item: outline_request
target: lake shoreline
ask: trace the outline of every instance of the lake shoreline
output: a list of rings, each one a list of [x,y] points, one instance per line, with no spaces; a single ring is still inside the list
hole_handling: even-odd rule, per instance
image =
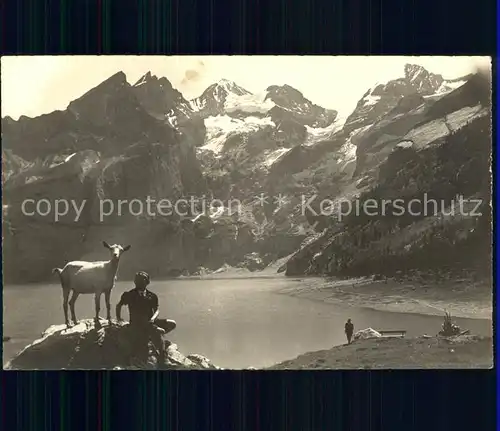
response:
[[[455,317],[478,320],[493,320],[493,289],[484,283],[470,284],[465,280],[449,281],[440,286],[410,281],[402,281],[388,280],[374,281],[369,278],[364,278],[341,280],[324,278],[320,286],[312,286],[307,283],[308,277],[290,278],[298,284],[280,289],[277,293],[295,297],[337,305],[356,308],[365,308],[384,312],[405,313],[436,316],[443,316],[445,311],[449,312]]]

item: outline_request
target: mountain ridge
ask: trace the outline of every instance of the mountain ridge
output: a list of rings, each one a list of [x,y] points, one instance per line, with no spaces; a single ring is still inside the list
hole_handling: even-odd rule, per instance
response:
[[[118,72],[70,103],[67,110],[16,120],[2,117],[4,208],[4,232],[8,281],[38,280],[50,276],[45,269],[61,264],[60,260],[90,258],[98,254],[94,246],[107,236],[118,242],[135,242],[134,261],[156,276],[202,273],[226,266],[261,269],[272,262],[297,252],[290,260],[288,273],[323,271],[322,264],[312,262],[308,253],[324,247],[315,239],[307,248],[304,243],[328,228],[334,236],[331,218],[301,210],[301,198],[352,199],[396,177],[406,162],[395,153],[405,142],[417,152],[450,139],[453,133],[461,130],[465,137],[477,135],[477,122],[489,112],[488,96],[483,97],[483,82],[474,75],[465,79],[447,80],[411,63],[405,67],[403,77],[367,89],[350,116],[340,120],[337,112],[314,104],[298,90],[288,85],[270,85],[263,93],[254,94],[228,80],[220,80],[205,89],[194,105],[166,79],[147,72],[133,84],[128,83],[124,72]],[[99,199],[133,199],[148,195],[175,200],[187,196],[205,196],[222,200],[239,199],[242,205],[241,211],[231,215],[228,207],[202,217],[189,213],[184,216],[154,217],[146,215],[108,218],[105,225],[99,222],[97,211]],[[87,199],[92,203],[78,224],[55,224],[49,228],[42,216],[28,219],[16,208],[22,198],[31,194],[51,198]],[[15,262],[20,254],[32,263],[28,271]],[[262,194],[285,199],[263,203],[256,198]],[[61,185],[47,180],[61,177]],[[131,268],[125,268],[124,277],[130,276]],[[141,256],[141,246],[148,250]],[[29,248],[33,240],[38,246]]]

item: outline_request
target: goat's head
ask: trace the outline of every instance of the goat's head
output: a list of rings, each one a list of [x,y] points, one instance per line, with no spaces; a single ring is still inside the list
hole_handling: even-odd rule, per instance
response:
[[[110,250],[112,258],[112,260],[118,261],[123,253],[129,250],[132,246],[128,245],[124,247],[118,244],[110,245],[105,241],[103,241],[103,243],[104,247]]]

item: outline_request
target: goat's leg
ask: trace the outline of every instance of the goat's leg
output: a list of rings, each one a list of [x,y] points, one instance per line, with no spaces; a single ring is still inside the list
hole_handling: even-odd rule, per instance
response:
[[[102,292],[96,292],[95,295],[95,322],[96,326],[99,326],[100,325],[99,318],[100,308],[101,296]]]
[[[68,289],[63,289],[63,309],[64,313],[65,323],[69,328],[70,324],[68,317],[68,300],[70,292],[70,290]]]
[[[106,306],[107,312],[107,319],[109,324],[111,324],[111,309],[110,300],[111,290],[108,290],[104,292]]]
[[[80,294],[75,291],[74,290],[71,298],[69,302],[72,320],[75,325],[78,324],[78,323],[75,312],[75,305],[76,301]]]

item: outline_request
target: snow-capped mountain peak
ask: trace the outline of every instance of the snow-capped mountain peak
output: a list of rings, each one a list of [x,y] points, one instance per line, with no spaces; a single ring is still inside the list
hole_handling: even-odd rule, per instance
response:
[[[419,75],[428,73],[422,66],[414,64],[406,64],[404,67],[404,72],[405,78],[411,82],[413,82],[418,76]]]
[[[450,80],[444,79],[442,75],[431,73],[422,66],[417,64],[406,64],[404,67],[404,73],[403,77],[389,81],[385,84],[379,83],[366,92],[358,102],[355,110],[347,119],[346,124],[348,131],[351,131],[375,122],[390,112],[398,106],[407,110],[416,108],[423,103],[424,100],[442,96],[464,84],[467,79],[466,77],[459,79]]]
[[[253,94],[247,90],[238,85],[234,82],[226,79],[222,79],[211,85],[203,92],[201,96],[190,101],[191,108],[195,111],[200,112],[205,117],[211,115],[222,115],[234,106],[245,105],[244,101],[238,100],[241,98],[252,98]]]
[[[213,98],[217,101],[224,98],[229,94],[234,94],[240,96],[252,93],[245,89],[239,86],[234,82],[226,79],[222,79],[217,82],[209,86],[198,99],[202,99]]]
[[[415,88],[418,92],[422,93],[429,94],[435,93],[444,81],[442,75],[436,74],[429,72],[423,67],[419,65],[413,64],[406,64],[404,68],[405,78],[411,86]]]
[[[238,95],[252,94],[252,93],[245,89],[239,86],[233,81],[226,79],[223,78],[216,83],[216,88],[220,88],[224,90],[228,93],[232,93]]]

